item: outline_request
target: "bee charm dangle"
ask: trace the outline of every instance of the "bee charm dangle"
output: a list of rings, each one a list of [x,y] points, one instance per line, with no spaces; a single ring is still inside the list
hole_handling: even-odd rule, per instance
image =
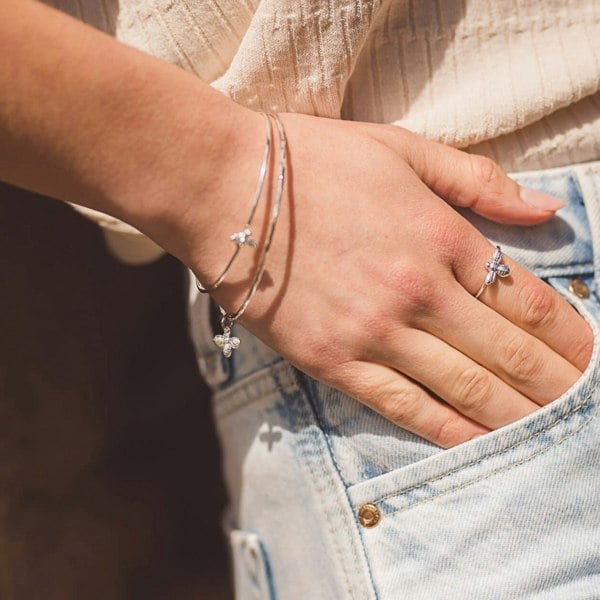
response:
[[[229,358],[234,350],[238,348],[240,344],[240,338],[231,335],[231,329],[233,322],[226,316],[224,316],[221,322],[223,333],[214,336],[213,341],[215,344],[222,352],[225,357]]]
[[[235,233],[230,236],[230,240],[234,242],[240,248],[243,246],[256,247],[258,242],[252,237],[252,233],[250,228],[248,226],[241,231]]]
[[[496,248],[492,260],[486,262],[485,267],[488,271],[484,281],[481,287],[474,298],[478,298],[486,287],[493,284],[498,277],[504,278],[510,274],[510,269],[508,265],[502,264],[503,254],[499,245]]]

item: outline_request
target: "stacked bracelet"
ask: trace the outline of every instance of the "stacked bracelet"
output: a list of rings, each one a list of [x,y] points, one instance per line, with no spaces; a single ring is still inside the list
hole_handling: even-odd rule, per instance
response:
[[[270,120],[266,114],[262,113],[265,122],[266,132],[266,139],[263,159],[260,168],[258,181],[251,209],[245,225],[242,230],[232,234],[229,239],[236,243],[236,248],[228,263],[222,272],[213,283],[204,287],[196,277],[196,286],[199,291],[203,293],[208,293],[215,290],[222,283],[232,267],[242,247],[245,246],[256,247],[256,240],[252,237],[251,224],[261,197],[268,168],[270,156],[272,133],[272,129]]]
[[[214,336],[213,341],[222,351],[225,357],[230,357],[233,350],[238,348],[240,344],[239,338],[231,335],[231,331],[234,324],[245,312],[259,286],[265,270],[267,260],[280,212],[285,182],[287,154],[287,139],[283,125],[278,115],[275,113],[270,115],[275,121],[278,128],[280,149],[278,182],[269,226],[262,253],[249,290],[244,300],[238,309],[232,313],[227,313],[223,308],[219,306],[222,316],[221,323],[222,333]]]

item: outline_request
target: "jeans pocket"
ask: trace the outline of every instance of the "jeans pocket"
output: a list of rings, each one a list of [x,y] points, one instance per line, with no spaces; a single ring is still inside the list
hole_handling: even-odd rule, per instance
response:
[[[595,344],[590,364],[576,383],[559,398],[521,420],[453,448],[437,452],[424,459],[347,486],[347,494],[356,519],[378,598],[400,598],[420,600],[486,599],[499,598],[523,599],[598,598],[600,549],[597,544],[599,527],[597,498],[600,493],[600,474],[597,467],[600,459],[598,408],[600,373],[598,339],[598,304],[592,296],[586,301],[572,298],[566,287],[568,280],[551,280],[551,284],[574,304],[593,329]]]
[[[302,374],[282,360],[255,371],[216,391],[214,402],[215,415],[224,447],[224,467],[235,524],[244,531],[237,535],[236,584],[249,593],[271,593],[267,555],[256,552],[261,568],[248,571],[242,540],[254,539],[254,549],[262,547],[259,540],[244,532],[258,532],[271,551],[276,566],[283,555],[294,564],[299,560],[324,586],[326,565],[350,564],[343,576],[363,580],[367,569],[380,598],[413,598],[532,598],[536,595],[517,592],[512,596],[501,587],[512,576],[505,572],[488,595],[478,594],[474,587],[489,585],[480,578],[498,571],[494,552],[514,567],[520,550],[509,532],[527,527],[530,514],[542,514],[552,533],[564,531],[562,516],[581,511],[588,516],[576,538],[589,549],[590,520],[600,489],[595,448],[599,433],[591,428],[598,398],[598,307],[593,296],[585,301],[570,297],[567,282],[555,281],[555,287],[567,296],[590,323],[596,340],[592,358],[583,376],[560,398],[518,422],[446,451],[401,429],[358,402]],[[550,562],[544,576],[564,568],[572,573],[588,563],[579,556],[576,563]],[[281,569],[274,571],[278,590],[285,589],[289,574]],[[426,582],[438,573],[445,578],[435,591]],[[458,570],[449,568],[470,551],[469,563]],[[540,548],[536,539],[526,547],[533,556]],[[286,523],[284,541],[276,524]],[[520,589],[535,579],[522,576]],[[473,568],[472,578],[457,575]],[[459,579],[466,591],[453,587]],[[571,539],[571,534],[562,532],[562,539]],[[369,565],[362,571],[361,559]],[[504,520],[497,533],[493,528]]]
[[[349,485],[348,492],[352,503],[358,514],[362,505],[369,504],[376,506],[380,516],[406,510],[420,503],[434,500],[438,497],[451,493],[510,469],[517,468],[543,453],[551,451],[588,424],[595,415],[600,394],[597,389],[600,379],[598,325],[600,309],[595,298],[588,302],[573,297],[568,290],[566,280],[555,278],[548,282],[571,303],[586,320],[592,329],[594,337],[594,350],[588,366],[577,382],[557,399],[523,419],[448,450],[439,450],[424,458],[401,467]]]

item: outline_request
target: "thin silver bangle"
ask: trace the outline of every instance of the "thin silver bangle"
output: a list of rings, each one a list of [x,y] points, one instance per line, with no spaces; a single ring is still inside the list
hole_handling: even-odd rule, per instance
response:
[[[280,159],[277,189],[267,236],[260,260],[254,276],[253,281],[244,301],[235,312],[229,313],[219,306],[222,315],[221,324],[223,333],[214,336],[213,341],[222,351],[225,357],[230,357],[233,350],[238,348],[240,344],[239,338],[231,335],[231,330],[236,321],[242,316],[249,305],[262,279],[266,266],[266,262],[272,242],[280,211],[285,183],[287,154],[287,139],[283,125],[277,113],[268,113],[276,122],[279,135],[280,149]]]
[[[224,280],[232,267],[242,247],[245,246],[256,247],[256,240],[252,237],[251,224],[256,212],[258,204],[262,195],[265,180],[268,170],[271,148],[272,132],[272,128],[270,120],[265,113],[261,113],[265,121],[266,133],[266,140],[263,158],[260,168],[258,181],[251,209],[244,228],[240,231],[233,233],[229,239],[235,242],[236,248],[228,263],[222,272],[213,283],[204,287],[196,277],[196,287],[202,293],[208,293],[218,288]]]

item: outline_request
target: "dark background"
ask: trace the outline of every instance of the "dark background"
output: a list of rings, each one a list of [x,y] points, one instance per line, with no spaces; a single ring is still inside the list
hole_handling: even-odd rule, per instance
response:
[[[219,473],[219,454],[212,423],[208,393],[200,378],[187,332],[184,267],[169,255],[147,266],[123,266],[107,252],[99,228],[62,203],[0,184],[0,599],[5,600],[138,600],[231,599],[226,551],[221,531],[221,516],[225,495]]]

